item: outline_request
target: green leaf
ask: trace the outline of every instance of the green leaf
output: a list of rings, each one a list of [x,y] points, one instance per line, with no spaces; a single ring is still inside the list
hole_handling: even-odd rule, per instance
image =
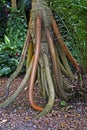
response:
[[[5,43],[8,45],[10,45],[10,41],[8,37],[5,35],[4,37],[5,39]]]
[[[82,75],[80,73],[79,78],[80,76],[80,81],[82,81]]]
[[[66,102],[64,100],[59,103],[63,106],[67,105],[66,104]]]
[[[11,71],[10,67],[4,67],[4,68],[0,70],[0,76],[5,75],[10,73]]]

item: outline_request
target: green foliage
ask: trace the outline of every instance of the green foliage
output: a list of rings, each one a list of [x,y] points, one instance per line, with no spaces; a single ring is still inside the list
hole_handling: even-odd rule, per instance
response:
[[[27,22],[28,24],[30,17],[30,12],[32,4],[30,3],[32,3],[31,0],[20,0],[20,9],[23,15],[24,15]]]
[[[26,35],[27,29],[27,25],[25,21],[23,16],[20,15],[20,12],[17,12],[10,14],[10,17],[7,24],[6,35],[4,37],[4,42],[2,43],[0,43],[0,76],[7,75],[9,75],[14,72],[18,64],[18,63],[20,56],[22,50]],[[24,71],[23,69],[22,72]]]
[[[17,47],[12,45],[10,41],[7,37],[6,35],[5,37],[5,43],[1,43],[0,46],[0,76],[9,74],[13,72],[18,64],[18,50],[17,52],[18,48]]]
[[[12,45],[15,46],[20,47],[17,49],[22,49],[24,40],[26,36],[27,29],[27,25],[23,16],[20,15],[20,12],[16,12],[12,14],[11,14],[7,24],[6,34],[9,38]]]
[[[69,47],[73,54],[77,59],[80,64],[81,62],[81,64],[85,71],[86,69],[87,71],[87,51],[86,53],[87,47],[87,23],[86,25],[87,21],[87,0],[81,1],[83,0],[76,0],[78,1],[70,0],[49,0],[51,9],[57,14],[56,19],[58,23],[58,24],[62,29],[63,36],[66,43]],[[61,27],[60,22],[62,25],[62,27]]]
[[[60,103],[61,106],[65,106],[66,104],[66,103],[63,99]]]
[[[21,0],[21,2],[20,2],[23,9],[26,7],[27,9],[26,10],[31,8],[31,0]]]
[[[6,3],[6,0],[2,0],[2,3]]]

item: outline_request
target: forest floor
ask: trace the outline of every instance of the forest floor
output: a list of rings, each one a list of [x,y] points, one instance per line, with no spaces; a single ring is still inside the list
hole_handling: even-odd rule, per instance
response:
[[[31,108],[29,104],[28,97],[28,90],[27,85],[26,83],[26,88],[22,91],[14,102],[10,106],[5,109],[0,109],[0,130],[87,130],[87,103],[79,102],[75,101],[77,102],[70,103],[64,106],[61,106],[59,102],[60,102],[60,99],[55,99],[55,103],[53,108],[51,112],[49,113],[44,117],[38,119],[34,119],[34,118],[39,112],[36,111]],[[38,86],[36,86],[34,92],[34,96],[35,102],[39,105],[40,105],[44,107],[46,104],[45,100],[44,100],[41,98]],[[23,76],[19,76],[19,77],[15,79],[12,83],[10,90],[10,93],[14,92],[18,85],[19,85],[23,78]],[[1,96],[4,91],[4,89],[7,82],[8,78],[4,77],[1,77],[0,80],[0,94]]]

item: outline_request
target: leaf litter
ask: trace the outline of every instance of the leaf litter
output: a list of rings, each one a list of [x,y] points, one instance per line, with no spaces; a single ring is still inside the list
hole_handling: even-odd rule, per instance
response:
[[[87,130],[87,105],[86,101],[85,103],[78,101],[69,103],[69,104],[61,106],[60,103],[60,99],[55,99],[55,102],[54,107],[50,113],[49,113],[44,117],[38,119],[34,119],[34,117],[40,112],[38,112],[34,110],[29,106],[28,95],[28,86],[26,83],[26,89],[20,93],[16,100],[8,107],[5,109],[0,109],[0,130]],[[46,105],[46,101],[40,96],[39,86],[35,86],[34,94],[35,100],[36,103],[44,107]],[[19,76],[13,81],[10,90],[10,94],[16,90],[17,85],[19,85],[23,78],[23,76]],[[5,86],[8,78],[4,77],[1,77],[0,80],[0,95],[2,95],[4,91]]]

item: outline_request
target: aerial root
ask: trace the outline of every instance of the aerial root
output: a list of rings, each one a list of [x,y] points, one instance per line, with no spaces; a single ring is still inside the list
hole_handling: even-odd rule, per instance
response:
[[[59,64],[61,72],[63,72],[61,73],[67,77],[69,77],[69,75],[67,71],[64,67],[59,58],[59,56],[57,52],[57,51],[56,49],[57,60],[57,64]]]
[[[0,108],[5,108],[11,104],[17,97],[21,91],[22,91],[25,86],[25,85],[27,82],[31,73],[31,71],[33,64],[34,56],[33,56],[29,67],[26,74],[21,83],[20,86],[19,85],[15,92],[2,103],[0,103]]]
[[[54,16],[51,16],[52,24],[53,29],[58,40],[58,43],[62,49],[65,53],[65,54],[67,57],[71,62],[76,69],[79,70],[79,65],[76,61],[74,57],[73,57],[71,53],[65,44],[60,33],[58,26],[53,17]]]
[[[35,104],[34,100],[33,99],[33,92],[34,86],[36,75],[37,70],[38,66],[40,52],[41,42],[41,31],[42,33],[41,26],[42,26],[41,19],[39,15],[37,15],[36,22],[36,44],[35,55],[33,65],[31,74],[30,81],[28,87],[29,85],[29,103],[32,108],[36,110],[41,111],[43,110],[43,108]]]
[[[42,112],[38,113],[40,114],[35,117],[36,118],[38,118],[43,116],[50,112],[54,104],[55,97],[55,93],[54,86],[51,74],[50,69],[49,60],[46,54],[44,52],[43,57],[45,68],[46,77],[49,89],[49,96],[47,105],[45,107]]]
[[[21,70],[24,63],[27,50],[29,45],[30,39],[30,35],[29,28],[27,34],[25,41],[23,49],[21,55],[20,60],[15,72],[12,74],[8,80],[7,84],[5,88],[5,94],[4,92],[3,96],[0,97],[0,101],[6,99],[8,97],[9,93],[10,85],[13,80],[17,77]]]
[[[42,92],[42,96],[45,100],[46,99],[49,97],[49,94],[47,82],[45,72],[45,68],[43,60],[43,56],[41,56],[39,60],[40,67],[41,75],[41,84]]]
[[[60,46],[60,45],[57,44],[57,45],[59,49],[58,50],[60,56],[61,62],[62,60],[62,65],[63,65],[65,70],[66,70],[67,73],[65,75],[73,80],[74,79],[74,75],[73,72],[72,72],[69,64],[66,56],[64,52]]]
[[[63,83],[62,76],[60,71],[60,67],[58,63],[57,65],[57,60],[56,51],[53,41],[51,33],[49,29],[47,27],[47,37],[48,43],[47,41],[49,48],[51,57],[53,66],[53,70],[55,77],[58,88],[58,91],[61,97],[62,98],[66,100],[67,100],[67,98],[66,94],[63,89]]]
[[[27,71],[27,70],[30,64],[32,57],[34,53],[34,51],[33,42],[31,41],[28,48],[27,58],[26,63],[26,73]]]

